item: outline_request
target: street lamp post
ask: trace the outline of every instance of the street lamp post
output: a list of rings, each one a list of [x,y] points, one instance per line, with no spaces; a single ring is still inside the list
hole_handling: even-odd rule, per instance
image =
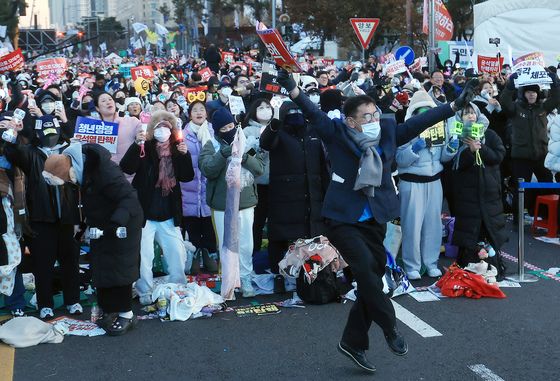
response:
[[[276,0],[272,0],[271,3],[271,12],[272,24],[272,28],[276,28]]]
[[[436,48],[435,43],[435,0],[429,0],[429,38],[428,49],[429,71],[432,72],[435,70],[435,52]]]

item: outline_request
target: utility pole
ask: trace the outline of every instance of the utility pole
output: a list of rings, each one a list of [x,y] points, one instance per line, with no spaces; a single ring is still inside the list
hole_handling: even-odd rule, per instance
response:
[[[413,47],[413,42],[412,21],[412,0],[406,0],[406,16],[407,36],[407,45],[411,47]]]
[[[272,4],[271,6],[272,10],[271,8],[272,27],[273,29],[276,28],[276,0],[272,0],[271,3]]]
[[[435,20],[435,0],[429,0],[429,30],[428,53],[429,69],[430,73],[434,71],[436,66],[435,63],[435,48],[436,50],[435,41],[435,29],[436,25]]]

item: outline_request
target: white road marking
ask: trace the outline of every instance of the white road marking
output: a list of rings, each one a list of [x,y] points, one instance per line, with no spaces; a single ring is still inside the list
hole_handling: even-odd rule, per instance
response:
[[[497,375],[484,365],[482,364],[476,364],[474,365],[470,365],[467,367],[484,380],[487,381],[506,381]]]
[[[397,319],[398,319],[410,328],[415,331],[424,338],[442,336],[442,334],[412,313],[397,303],[395,301],[391,300],[393,304],[395,311]]]

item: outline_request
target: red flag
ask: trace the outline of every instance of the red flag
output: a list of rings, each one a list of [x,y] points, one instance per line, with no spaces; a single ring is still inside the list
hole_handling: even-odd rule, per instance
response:
[[[436,27],[435,36],[436,40],[445,41],[451,40],[453,36],[454,25],[450,14],[449,13],[442,0],[435,0],[435,21]],[[423,33],[428,34],[429,32],[429,0],[424,0],[423,28]]]

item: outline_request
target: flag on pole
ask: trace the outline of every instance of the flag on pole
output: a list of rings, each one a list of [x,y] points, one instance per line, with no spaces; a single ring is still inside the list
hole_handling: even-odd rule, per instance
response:
[[[156,23],[155,24],[155,31],[158,35],[162,36],[162,37],[167,35],[168,33],[169,35],[169,30],[164,26],[160,24]]]
[[[148,29],[147,25],[140,23],[136,22],[138,23],[133,23],[132,26],[134,30],[135,33],[140,33],[143,31],[148,30]]]

